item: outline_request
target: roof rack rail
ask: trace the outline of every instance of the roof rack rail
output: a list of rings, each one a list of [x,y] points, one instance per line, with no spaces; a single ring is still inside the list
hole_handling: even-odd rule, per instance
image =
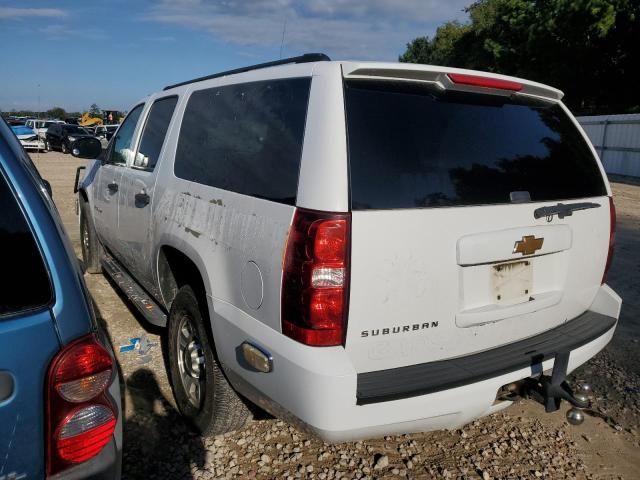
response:
[[[246,72],[266,68],[281,65],[313,62],[322,61],[330,61],[330,58],[326,54],[320,53],[309,53],[304,55],[263,63],[226,71],[193,79],[164,87],[163,91],[177,87],[197,82],[221,77]]]

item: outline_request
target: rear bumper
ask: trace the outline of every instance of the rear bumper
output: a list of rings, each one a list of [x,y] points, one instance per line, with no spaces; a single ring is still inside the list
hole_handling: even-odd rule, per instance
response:
[[[357,404],[363,405],[424,395],[475,383],[526,368],[533,368],[546,360],[553,359],[560,353],[573,351],[604,335],[615,327],[617,319],[591,311],[587,311],[578,317],[558,327],[535,336],[497,348],[468,356],[392,369],[358,374],[357,381]]]
[[[608,286],[602,286],[588,313],[551,331],[516,344],[465,357],[435,363],[450,374],[436,375],[438,382],[433,381],[432,364],[420,365],[373,374],[357,374],[342,347],[312,348],[296,343],[226,303],[212,301],[216,315],[213,325],[215,338],[224,338],[225,342],[216,344],[224,369],[235,388],[262,407],[329,442],[341,442],[392,434],[406,433],[458,427],[508,406],[510,402],[495,404],[496,394],[503,385],[552,369],[557,351],[570,351],[568,373],[580,366],[602,350],[612,338],[620,309],[621,300]],[[240,344],[248,339],[273,355],[273,371],[267,374],[249,371],[240,365],[237,352]],[[464,358],[480,362],[485,366],[466,374]],[[414,379],[414,367],[422,371],[419,379]]]

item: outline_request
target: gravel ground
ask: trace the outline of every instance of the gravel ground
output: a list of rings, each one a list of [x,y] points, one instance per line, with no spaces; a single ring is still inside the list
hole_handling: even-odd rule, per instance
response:
[[[130,353],[117,353],[125,385],[125,425],[124,478],[164,479],[211,478],[426,478],[551,478],[640,479],[640,390],[638,342],[640,337],[640,187],[614,183],[618,220],[617,252],[609,282],[625,299],[619,328],[609,347],[574,374],[575,380],[588,380],[594,387],[593,403],[586,422],[580,427],[570,427],[563,418],[567,407],[554,414],[544,414],[540,406],[529,401],[522,401],[499,413],[472,423],[461,430],[388,437],[355,443],[328,445],[304,434],[282,421],[265,416],[252,421],[242,430],[212,439],[201,439],[185,426],[176,410],[165,372],[161,331],[148,326],[101,275],[85,276],[100,317],[105,324],[115,348],[129,343],[131,338],[141,337],[145,346]],[[79,237],[72,185],[76,167],[84,163],[60,153],[32,154],[41,173],[53,184],[55,201],[79,256]]]

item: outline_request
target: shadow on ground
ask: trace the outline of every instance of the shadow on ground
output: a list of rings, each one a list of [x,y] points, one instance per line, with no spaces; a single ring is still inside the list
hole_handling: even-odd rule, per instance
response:
[[[193,478],[193,472],[204,467],[206,462],[206,450],[203,438],[189,428],[182,417],[162,391],[155,373],[145,366],[138,366],[132,373],[129,366],[127,374],[123,372],[121,363],[117,361],[121,382],[123,429],[123,479],[151,479],[155,478],[188,479]],[[117,348],[105,320],[92,296],[97,320],[103,330],[107,335],[112,347]],[[126,305],[133,311],[133,307]]]
[[[206,449],[202,438],[188,429],[179,414],[166,399],[160,390],[154,372],[143,368],[134,372],[126,381],[130,405],[129,414],[124,426],[124,438],[125,450],[123,466],[123,479],[159,478],[190,479],[195,471],[204,468],[206,461]]]

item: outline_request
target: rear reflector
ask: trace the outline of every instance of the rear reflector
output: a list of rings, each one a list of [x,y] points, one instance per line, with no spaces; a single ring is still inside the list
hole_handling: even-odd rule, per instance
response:
[[[335,213],[296,209],[288,239],[283,265],[282,294],[282,330],[284,334],[304,344],[315,346],[333,346],[342,345],[345,333],[347,312],[349,273],[350,213]]]
[[[56,449],[61,458],[69,462],[78,463],[86,461],[96,455],[109,442],[115,428],[116,420],[113,412],[108,408],[102,405],[91,405],[74,411],[63,423],[56,437]]]
[[[609,243],[605,268],[602,279],[602,285],[606,282],[607,278],[612,262],[614,256],[615,244],[616,215],[616,211],[613,199],[612,197],[609,197],[610,215],[610,230]]]
[[[523,85],[517,82],[472,75],[448,73],[448,76],[452,82],[457,84],[504,90],[515,91],[519,91],[523,89]]]
[[[68,345],[54,357],[49,368],[47,384],[47,474],[52,475],[91,458],[97,455],[111,439],[116,425],[116,411],[111,400],[106,391],[113,376],[114,365],[112,357],[94,335],[90,334],[79,339]]]

